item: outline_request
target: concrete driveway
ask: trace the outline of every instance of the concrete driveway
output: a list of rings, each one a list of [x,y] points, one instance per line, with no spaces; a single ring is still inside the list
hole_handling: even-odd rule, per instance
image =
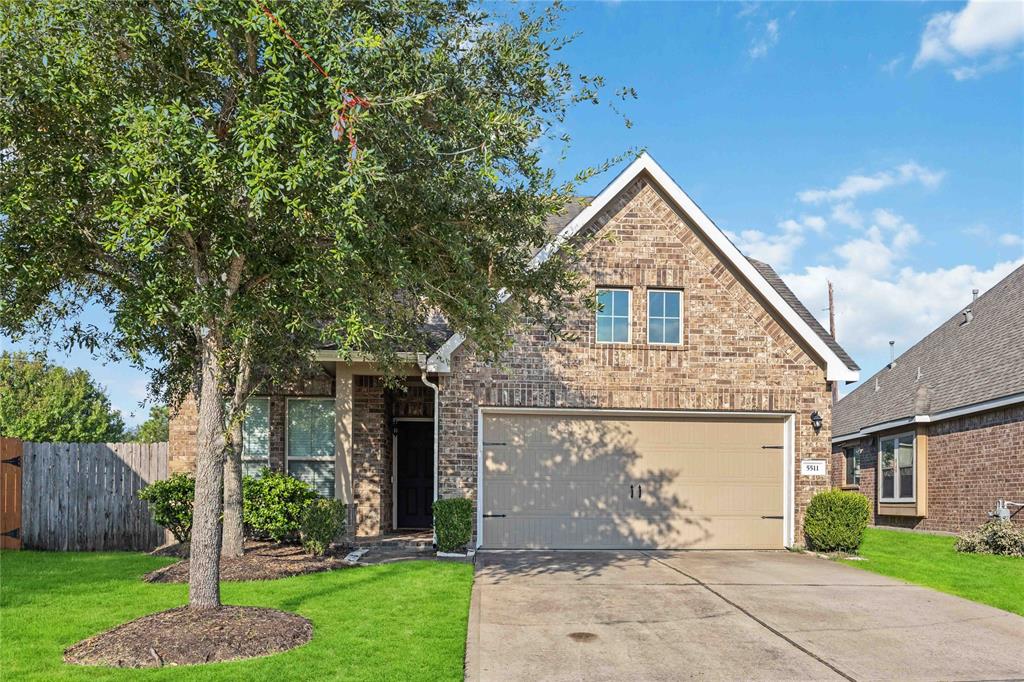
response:
[[[1024,617],[811,556],[786,552],[487,552],[479,554],[470,617],[466,668],[467,680],[658,680],[699,679],[998,680],[1024,678]]]

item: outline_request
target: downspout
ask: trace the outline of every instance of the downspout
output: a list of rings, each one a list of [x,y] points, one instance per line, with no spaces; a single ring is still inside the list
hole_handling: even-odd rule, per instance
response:
[[[439,454],[438,450],[439,436],[439,386],[431,382],[427,379],[427,373],[425,368],[421,372],[421,380],[423,384],[429,387],[433,390],[434,397],[433,420],[433,499],[435,502],[438,498],[439,485],[438,480]],[[434,530],[434,541],[435,547],[437,541],[436,530]]]

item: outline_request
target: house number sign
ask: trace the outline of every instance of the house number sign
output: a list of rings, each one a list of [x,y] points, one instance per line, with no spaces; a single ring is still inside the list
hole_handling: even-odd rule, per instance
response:
[[[806,459],[801,461],[801,474],[807,476],[826,476],[826,461],[822,459]]]

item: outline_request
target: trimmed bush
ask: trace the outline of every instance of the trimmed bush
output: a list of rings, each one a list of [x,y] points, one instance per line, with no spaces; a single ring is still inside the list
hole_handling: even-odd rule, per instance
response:
[[[473,505],[471,500],[464,498],[437,499],[433,504],[434,527],[437,538],[438,550],[444,552],[453,552],[464,549],[471,539],[472,530]]]
[[[870,503],[866,497],[856,492],[834,489],[819,493],[812,498],[805,515],[804,530],[808,546],[813,550],[825,552],[856,552],[861,543],[870,515]]]
[[[317,498],[317,494],[309,484],[282,473],[272,471],[265,466],[257,478],[247,477],[243,478],[243,521],[254,537],[265,538],[278,542],[295,537],[300,530],[302,514],[308,505]]]
[[[300,536],[302,545],[307,552],[317,556],[322,556],[333,541],[345,533],[347,506],[339,500],[321,498],[311,501],[303,512],[300,521]]]
[[[176,473],[167,479],[155,481],[138,491],[138,497],[148,503],[154,522],[170,531],[180,543],[189,542],[192,524],[195,483],[193,476],[182,473]]]
[[[978,529],[960,535],[957,539],[955,546],[956,552],[1004,555],[1018,557],[1024,557],[1024,529],[1016,526],[1008,520],[995,519],[985,523]]]

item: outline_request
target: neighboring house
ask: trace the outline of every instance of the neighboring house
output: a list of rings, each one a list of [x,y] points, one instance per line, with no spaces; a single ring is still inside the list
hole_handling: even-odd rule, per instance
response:
[[[255,398],[247,424],[246,467],[270,466],[314,482],[321,491],[349,501],[356,534],[370,537],[400,528],[430,528],[433,498],[463,496],[476,500],[475,545],[493,548],[779,548],[802,543],[803,514],[813,494],[829,487],[831,381],[856,381],[859,369],[767,265],[747,259],[646,153],[635,161],[585,207],[575,206],[552,226],[553,242],[534,258],[543,259],[567,240],[579,245],[581,269],[602,309],[569,313],[565,322],[576,341],[553,340],[541,329],[524,330],[495,365],[475,355],[472,341],[451,333],[430,357],[410,358],[406,391],[386,390],[372,364],[339,362],[333,350],[317,352],[324,375],[292,393]],[[195,453],[195,408],[187,403],[171,423],[171,470],[191,468]]]
[[[955,532],[974,527],[986,521],[1000,499],[1024,503],[1024,269],[1023,265],[837,403],[833,409],[833,484],[862,492],[872,501],[874,523]]]

